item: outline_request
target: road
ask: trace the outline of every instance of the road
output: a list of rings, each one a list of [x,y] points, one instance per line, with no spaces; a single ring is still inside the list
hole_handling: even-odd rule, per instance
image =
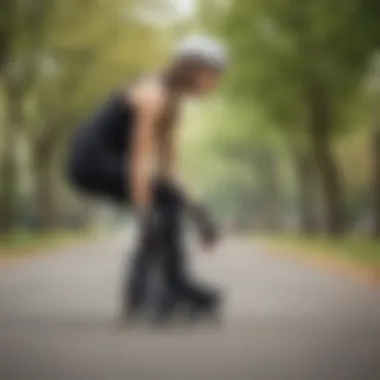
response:
[[[7,380],[162,380],[233,380],[380,380],[380,290],[373,286],[318,269],[290,259],[269,254],[266,249],[257,243],[236,239],[228,239],[215,255],[194,255],[193,265],[199,276],[222,285],[228,295],[224,321],[220,326],[200,326],[186,329],[175,327],[164,330],[156,330],[145,328],[123,329],[117,324],[118,292],[125,261],[126,241],[122,236],[107,242],[75,247],[49,256],[38,257],[0,270],[0,380]]]

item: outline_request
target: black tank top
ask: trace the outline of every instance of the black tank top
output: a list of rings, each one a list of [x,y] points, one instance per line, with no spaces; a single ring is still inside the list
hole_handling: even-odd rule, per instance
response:
[[[89,143],[98,144],[110,151],[116,154],[122,155],[130,151],[132,142],[134,128],[135,126],[135,112],[132,105],[128,101],[122,92],[118,92],[111,95],[103,105],[87,123],[86,122],[84,137]]]

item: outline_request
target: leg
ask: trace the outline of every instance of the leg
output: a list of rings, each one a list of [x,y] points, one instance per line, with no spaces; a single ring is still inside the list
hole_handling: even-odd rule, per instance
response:
[[[130,265],[129,273],[126,273],[124,283],[123,306],[123,315],[128,319],[137,315],[141,312],[146,300],[146,291],[147,279],[150,266],[149,250],[142,241],[139,247],[138,247]]]
[[[105,198],[117,203],[127,205],[130,198],[128,182],[126,176],[125,159],[119,155],[115,155],[100,144],[89,144],[87,139],[82,138],[81,129],[74,140],[69,154],[68,173],[69,178],[73,185],[88,194],[93,196]],[[153,250],[149,243],[149,232],[142,227],[129,273],[124,278],[122,292],[122,313],[123,317],[128,317],[138,311],[139,311],[145,300],[146,292],[146,285],[149,274],[152,259],[151,255]]]
[[[140,314],[143,310],[144,312],[149,298],[148,291],[149,293],[148,281],[158,263],[158,250],[154,242],[151,237],[152,232],[143,225],[139,234],[135,255],[133,257],[128,277],[127,275],[124,287],[124,308],[123,312],[126,317],[133,317]]]
[[[217,294],[213,291],[195,284],[189,279],[187,270],[184,245],[183,226],[183,219],[185,207],[181,197],[177,194],[176,190],[167,186],[162,186],[157,193],[157,200],[160,206],[160,211],[162,214],[162,226],[164,250],[163,253],[163,268],[167,285],[177,299],[196,307],[204,308],[213,307],[217,300]]]

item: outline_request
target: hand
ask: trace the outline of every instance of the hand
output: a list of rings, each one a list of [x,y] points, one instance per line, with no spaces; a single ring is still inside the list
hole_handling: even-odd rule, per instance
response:
[[[200,235],[201,243],[205,249],[210,249],[214,247],[217,243],[219,239],[219,232],[217,227],[214,221],[212,221],[206,210],[198,206],[195,211],[194,215],[196,224]]]

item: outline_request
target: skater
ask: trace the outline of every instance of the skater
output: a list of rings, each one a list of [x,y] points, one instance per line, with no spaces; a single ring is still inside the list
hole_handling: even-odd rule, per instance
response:
[[[193,283],[186,272],[182,242],[182,215],[187,212],[196,220],[204,244],[211,246],[215,243],[215,230],[206,213],[188,194],[185,187],[179,183],[176,171],[176,133],[181,103],[186,95],[199,96],[207,94],[215,90],[227,66],[227,56],[224,48],[219,42],[208,36],[188,37],[179,44],[167,66],[158,73],[140,78],[130,85],[112,94],[99,111],[86,123],[76,131],[70,151],[69,174],[72,182],[85,192],[125,204],[129,204],[139,220],[141,226],[138,246],[128,291],[128,302],[124,311],[129,317],[138,313],[144,302],[146,282],[150,266],[155,262],[160,261],[165,280],[171,294],[172,306],[180,301],[192,306],[193,311],[215,307],[217,298],[215,293]],[[171,309],[162,306],[162,314]]]

